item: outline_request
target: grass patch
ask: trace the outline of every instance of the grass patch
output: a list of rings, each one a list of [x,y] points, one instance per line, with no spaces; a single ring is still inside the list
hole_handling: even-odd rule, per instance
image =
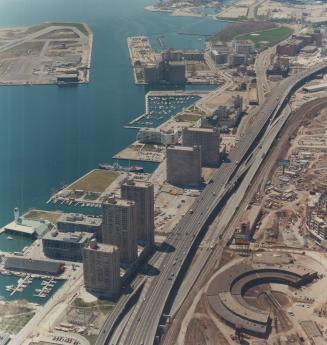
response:
[[[177,121],[190,122],[195,122],[199,120],[201,116],[200,115],[190,114],[181,114],[175,117],[176,122]]]
[[[160,147],[164,147],[162,146],[164,145],[154,144],[147,143],[146,145],[145,143],[142,149],[142,150],[147,151],[153,152],[154,151],[160,151]]]
[[[115,304],[112,300],[106,299],[98,299],[97,301],[91,302],[86,302],[84,301],[80,298],[76,298],[73,302],[74,306],[76,306],[78,308],[88,308],[102,312],[103,314],[107,314],[108,312],[114,308]]]
[[[129,146],[128,147],[128,148],[133,150],[136,151],[140,150],[141,149],[143,145],[141,144],[133,144]]]
[[[286,27],[277,27],[279,28],[274,28],[262,31],[253,32],[252,34],[247,34],[238,36],[237,38],[241,40],[249,40],[253,41],[256,45],[257,47],[261,47],[262,45],[266,45],[271,46],[277,44],[277,43],[282,41],[292,34],[293,32],[294,31],[290,28]],[[268,43],[262,43],[264,42],[262,41],[266,42]]]
[[[61,217],[62,213],[56,212],[51,212],[39,210],[31,210],[25,214],[24,217],[25,219],[36,220],[44,219],[49,221],[50,222],[54,223]]]
[[[243,22],[230,25],[225,28],[212,36],[213,37],[209,39],[215,42],[216,41],[220,41],[227,42],[233,39],[238,36],[270,29],[276,27],[276,24],[269,21],[260,21],[248,20]]]
[[[119,172],[114,171],[102,170],[94,170],[69,186],[68,189],[73,190],[83,190],[89,192],[98,192],[102,193],[105,189],[113,183],[119,175]]]

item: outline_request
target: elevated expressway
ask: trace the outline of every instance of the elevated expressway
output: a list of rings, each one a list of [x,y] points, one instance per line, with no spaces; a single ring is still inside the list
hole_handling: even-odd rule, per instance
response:
[[[150,265],[157,266],[161,272],[157,275],[146,279],[142,294],[142,302],[137,310],[131,317],[125,328],[122,332],[124,336],[115,345],[121,344],[136,345],[150,345],[154,344],[163,312],[169,298],[177,283],[178,275],[186,269],[188,256],[197,245],[201,236],[213,219],[218,210],[222,208],[229,198],[238,192],[238,183],[250,169],[255,170],[259,167],[265,155],[287,119],[290,111],[284,112],[282,117],[278,117],[287,104],[292,93],[304,83],[315,75],[327,71],[327,64],[323,64],[311,69],[288,78],[273,89],[265,103],[258,108],[257,121],[240,140],[229,155],[230,162],[222,165],[215,173],[211,181],[205,188],[192,206],[192,212],[187,213],[176,226],[173,233],[167,237],[166,245],[173,250],[167,252],[159,251],[155,253],[149,262]],[[114,327],[115,319],[110,317],[105,323],[97,340],[96,345],[108,344]],[[269,132],[267,144],[264,133]],[[114,312],[119,315],[119,310]],[[259,154],[253,154],[257,150]],[[221,228],[222,234],[225,228]]]

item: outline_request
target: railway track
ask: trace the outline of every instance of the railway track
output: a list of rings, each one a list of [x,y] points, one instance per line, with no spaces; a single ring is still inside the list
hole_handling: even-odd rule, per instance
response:
[[[207,260],[205,267],[196,281],[191,291],[173,319],[173,322],[162,339],[162,345],[175,345],[177,337],[180,331],[180,325],[186,312],[190,307],[197,293],[210,278],[213,272],[218,269],[221,259],[223,251],[220,247],[225,247],[231,235],[232,230],[237,221],[241,217],[244,208],[249,202],[257,191],[257,187],[253,186],[249,191],[247,198],[243,201],[243,205],[234,217],[229,226],[230,230],[227,230],[221,241],[221,245],[213,250],[210,256]],[[327,108],[327,97],[322,98],[311,101],[305,104],[291,114],[281,135],[282,137],[277,143],[276,149],[268,156],[264,165],[258,173],[258,178],[259,182],[253,185],[264,186],[267,179],[275,164],[279,157],[279,150],[288,140],[289,136],[299,129],[305,119],[310,115],[315,114],[325,108]],[[217,227],[219,223],[219,214],[209,229]],[[287,315],[279,316],[283,319]]]

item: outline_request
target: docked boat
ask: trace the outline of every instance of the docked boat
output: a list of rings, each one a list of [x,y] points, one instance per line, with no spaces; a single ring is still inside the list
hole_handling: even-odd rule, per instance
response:
[[[12,240],[14,239],[10,236],[7,236],[6,239],[8,240]]]
[[[98,166],[100,169],[116,171],[132,172],[137,173],[142,173],[144,170],[144,168],[140,166],[131,166],[127,167],[119,165],[116,161],[113,165],[107,164],[99,164],[99,166]]]

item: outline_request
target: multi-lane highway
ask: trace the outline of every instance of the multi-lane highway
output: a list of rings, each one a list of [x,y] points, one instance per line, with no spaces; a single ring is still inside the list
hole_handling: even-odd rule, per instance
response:
[[[300,83],[314,74],[327,69],[327,63],[284,80],[278,87],[273,89],[268,98],[259,108],[256,122],[240,140],[229,155],[230,162],[223,165],[214,175],[211,181],[205,188],[192,206],[192,210],[183,217],[171,235],[167,238],[166,242],[174,250],[167,252],[158,252],[151,258],[150,263],[159,267],[160,274],[148,279],[146,291],[142,295],[142,302],[137,310],[128,321],[128,326],[123,337],[124,344],[135,345],[153,345],[162,314],[177,277],[181,271],[190,251],[202,230],[208,225],[223,201],[228,199],[234,192],[235,180],[250,167],[255,167],[260,162],[257,155],[253,158],[253,150],[259,145],[261,151],[269,148],[265,142],[263,147],[259,140],[267,133],[273,133],[268,135],[270,142],[277,134],[278,130],[270,131],[272,125],[279,127],[287,120],[287,114],[283,121],[275,119],[280,113],[292,92],[299,87]],[[106,323],[97,342],[102,345],[108,341],[108,331],[111,325]]]

